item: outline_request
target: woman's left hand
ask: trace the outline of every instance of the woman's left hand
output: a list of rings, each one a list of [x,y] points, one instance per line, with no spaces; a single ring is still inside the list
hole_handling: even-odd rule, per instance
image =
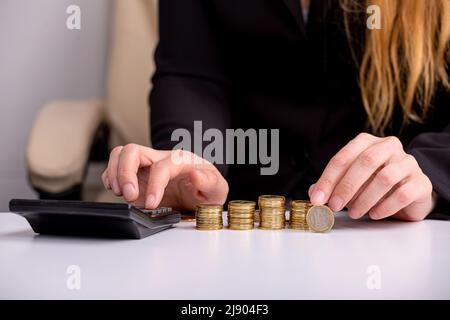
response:
[[[344,147],[331,159],[319,180],[310,188],[309,193],[312,204],[319,205],[327,203],[333,211],[339,211],[346,207],[351,218],[357,219],[368,213],[371,218],[377,220],[392,216],[402,219],[412,221],[423,220],[432,210],[435,204],[432,184],[428,177],[424,174],[413,156],[405,153],[401,141],[395,137],[380,138],[366,133],[361,133]]]

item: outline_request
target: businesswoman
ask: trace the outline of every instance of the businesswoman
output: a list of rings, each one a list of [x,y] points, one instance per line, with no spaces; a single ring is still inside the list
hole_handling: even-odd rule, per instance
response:
[[[350,218],[359,218],[367,214],[373,219],[392,217],[415,222],[437,212],[449,213],[450,188],[450,87],[448,70],[450,29],[450,0],[313,0],[160,0],[160,41],[155,56],[157,69],[153,79],[154,86],[150,96],[152,137],[153,147],[130,145],[115,148],[111,153],[108,166],[102,177],[105,186],[124,199],[151,208],[164,204],[191,211],[199,203],[223,203],[228,199],[255,199],[260,194],[282,194],[294,198],[309,198],[315,205],[327,203],[335,212],[347,207]],[[208,162],[176,164],[172,161],[170,151],[176,143],[170,140],[172,132],[179,127],[194,131],[194,120],[203,120],[203,129],[214,128],[224,131],[228,128],[276,128],[280,130],[279,172],[272,176],[260,175],[258,166],[212,164]],[[368,28],[367,18],[381,21],[381,28]]]

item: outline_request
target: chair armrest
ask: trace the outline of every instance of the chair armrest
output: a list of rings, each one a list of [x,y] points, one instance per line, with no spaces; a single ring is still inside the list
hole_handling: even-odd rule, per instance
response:
[[[82,183],[83,178],[92,142],[98,128],[104,119],[104,103],[95,101],[62,101],[48,104],[41,109],[34,123],[29,140],[26,152],[26,162],[31,184],[37,189],[50,193],[60,193]]]

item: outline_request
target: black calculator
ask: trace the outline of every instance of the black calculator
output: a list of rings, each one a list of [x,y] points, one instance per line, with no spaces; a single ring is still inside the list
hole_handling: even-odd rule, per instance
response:
[[[180,221],[181,214],[169,208],[160,208],[152,210],[147,210],[124,203],[107,203],[76,201],[12,199],[9,204],[9,210],[24,217],[30,224],[34,232],[40,234],[87,237],[134,239],[141,239],[172,227]]]

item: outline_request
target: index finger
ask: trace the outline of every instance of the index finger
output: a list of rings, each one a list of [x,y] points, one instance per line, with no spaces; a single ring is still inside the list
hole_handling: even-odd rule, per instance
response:
[[[156,150],[134,144],[129,144],[122,148],[119,158],[117,176],[120,189],[126,201],[135,201],[139,194],[139,188],[137,176],[139,168],[150,165],[154,162],[159,160],[161,157]]]
[[[352,140],[346,145],[330,160],[321,176],[311,191],[311,203],[314,205],[322,205],[327,203],[336,185],[345,174],[350,166],[360,154],[372,144],[380,140],[380,138],[364,133],[362,133]]]

